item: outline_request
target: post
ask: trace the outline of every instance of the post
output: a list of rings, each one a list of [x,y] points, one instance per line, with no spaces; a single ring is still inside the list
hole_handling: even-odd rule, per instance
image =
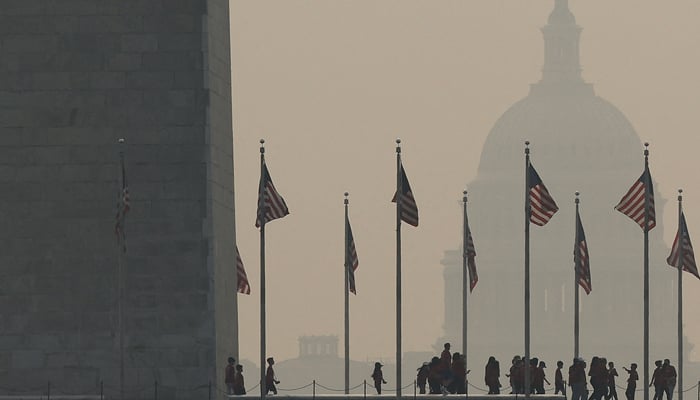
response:
[[[104,400],[104,384],[102,380],[100,382],[100,400]]]
[[[462,346],[465,368],[465,373],[468,369],[467,364],[467,354],[468,320],[468,253],[468,236],[469,234],[467,208],[467,190],[463,190],[463,241],[462,252],[463,258],[462,285],[462,334]],[[468,398],[468,385],[466,385],[466,374],[465,376],[465,398]]]
[[[524,386],[526,399],[530,397],[530,259],[529,231],[530,221],[530,180],[529,176],[530,160],[530,151],[529,146],[530,142],[526,140],[525,145],[526,164],[525,175],[526,182],[525,205],[525,263],[524,296],[524,325],[525,353],[525,362]]]
[[[212,398],[212,387],[211,380],[209,380],[208,385],[208,400],[211,400]]]
[[[684,260],[685,234],[686,234],[685,227],[681,228],[680,224],[683,217],[682,208],[682,189],[678,189],[678,219],[679,223],[678,262],[678,325],[678,337],[677,341],[678,351],[678,371],[677,382],[678,400],[683,400],[683,316],[683,284],[682,286],[683,278],[682,273],[684,266]]]
[[[366,399],[367,391],[367,385],[366,378],[363,382],[363,399]],[[699,394],[699,399],[697,400],[700,400],[700,396]]]
[[[51,383],[49,380],[47,383],[47,400],[50,400],[51,398]]]
[[[344,394],[349,394],[350,379],[349,376],[349,283],[351,263],[349,252],[348,211],[349,200],[348,199],[349,193],[345,192],[344,206],[345,220],[344,219],[345,230],[344,249],[345,247],[344,258],[344,340],[344,375],[345,379],[344,386]]]
[[[316,380],[313,380],[312,383],[312,394],[314,400],[316,396]]]
[[[401,221],[402,196],[403,190],[401,172],[401,154],[400,139],[396,139],[397,174],[396,219],[396,378],[396,398],[401,399],[401,377],[402,367],[401,362],[402,355],[401,346],[402,342],[401,319],[401,303],[402,299],[401,294]]]
[[[574,358],[579,358],[579,351],[580,318],[579,313],[579,279],[580,257],[580,241],[581,239],[578,234],[578,226],[579,204],[580,202],[578,190],[575,194],[576,226],[574,259],[575,263],[574,267],[575,271],[574,275],[575,279],[573,288],[574,292]]]
[[[154,382],[154,400],[158,400],[158,382],[156,379]]]
[[[260,225],[260,396],[261,400],[265,399],[267,393],[265,375],[266,370],[265,366],[266,362],[266,302],[265,269],[265,221],[263,220]],[[265,151],[264,144],[265,143],[264,139],[260,139],[261,177],[263,173],[264,163],[264,155]]]
[[[643,331],[644,351],[644,400],[649,400],[649,253],[648,236],[649,230],[648,226],[649,222],[649,208],[650,204],[649,193],[649,187],[645,184],[644,205],[645,210],[644,215],[644,287],[643,291],[644,299],[644,327]],[[645,143],[645,148],[644,152],[645,160],[645,171],[648,171],[648,159],[649,151],[648,149],[649,143]]]

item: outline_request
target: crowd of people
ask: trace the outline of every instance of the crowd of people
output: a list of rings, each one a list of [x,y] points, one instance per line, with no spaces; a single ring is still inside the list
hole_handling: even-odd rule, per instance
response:
[[[609,362],[603,357],[595,357],[591,359],[590,366],[586,374],[586,360],[576,357],[568,369],[567,380],[564,380],[564,363],[558,360],[554,378],[554,394],[566,395],[566,385],[570,386],[572,400],[618,400],[616,388],[616,379],[619,375],[613,362]],[[441,354],[422,364],[417,370],[416,383],[420,394],[466,394],[467,376],[471,371],[466,369],[466,359],[458,352],[451,354],[451,343],[445,343]],[[545,394],[545,384],[551,385],[545,374],[546,363],[535,357],[530,359],[526,369],[526,360],[517,354],[512,359],[509,371],[505,375],[509,380],[511,390],[510,394],[524,394],[526,390],[526,371],[529,371],[529,389],[531,394]],[[666,359],[662,361],[657,359],[649,387],[654,387],[654,400],[672,400],[677,378],[676,368]],[[242,365],[236,363],[234,358],[229,357],[225,372],[225,378],[228,394],[237,395],[246,394]],[[500,366],[495,357],[490,356],[485,367],[484,381],[488,389],[488,394],[500,394],[502,386],[500,382]],[[632,363],[629,368],[622,367],[628,374],[625,394],[627,400],[634,400],[638,379],[637,364]],[[271,356],[267,361],[268,365],[265,378],[265,386],[268,393],[278,394],[276,386],[279,382],[273,368],[274,360]],[[381,362],[376,362],[371,375],[377,394],[382,394],[382,385],[387,383],[383,375]],[[593,392],[589,392],[587,382],[591,385]]]
[[[554,394],[566,395],[567,384],[571,389],[572,400],[618,400],[616,380],[619,375],[612,361],[608,362],[605,357],[593,357],[587,371],[587,362],[581,358],[575,358],[565,374],[563,361],[558,361],[554,377]],[[446,342],[440,357],[433,357],[430,362],[425,362],[418,368],[416,381],[421,394],[462,394],[466,392],[467,374],[465,359],[458,353],[450,354],[450,344]],[[510,394],[525,394],[526,371],[529,371],[529,389],[531,394],[545,394],[545,385],[551,385],[545,374],[546,363],[535,357],[530,359],[528,369],[524,358],[516,355],[512,359],[510,368],[505,375],[509,380],[511,390]],[[653,373],[649,386],[654,388],[654,400],[672,400],[677,378],[676,368],[667,360],[655,362],[656,368]],[[488,388],[488,394],[500,394],[502,386],[500,380],[501,374],[499,362],[492,355],[487,362],[484,373],[484,382]],[[632,363],[629,368],[623,367],[627,374],[625,395],[627,400],[634,400],[639,378],[637,364]],[[385,382],[381,373],[381,364],[377,363],[373,376],[377,393],[381,394],[381,384]],[[592,388],[592,393],[588,389],[588,382]],[[379,376],[375,373],[379,369]]]
[[[603,357],[593,357],[586,374],[587,362],[581,358],[574,358],[572,365],[568,367],[567,380],[564,380],[563,361],[558,361],[554,379],[554,394],[566,395],[566,384],[571,388],[572,400],[618,400],[616,379],[619,375],[613,362],[609,362]],[[664,394],[667,400],[672,400],[673,393],[676,384],[677,374],[675,367],[673,367],[668,359],[655,361],[656,367],[649,385],[655,387],[655,394],[653,400],[663,400]],[[506,376],[509,380],[512,389],[511,394],[525,394],[525,386],[526,364],[525,360],[519,356],[515,356],[512,360],[510,369]],[[545,373],[546,364],[535,357],[529,360],[530,393],[535,394],[545,394],[544,384],[550,385]],[[499,394],[501,386],[499,364],[494,357],[490,357],[485,368],[485,383],[489,389],[489,394]],[[637,364],[632,363],[629,368],[622,367],[628,374],[625,395],[628,400],[634,400],[639,376],[637,370]],[[588,382],[592,388],[592,393],[588,389]]]
[[[420,393],[424,394],[428,393],[433,394],[462,394],[466,393],[467,375],[471,371],[466,369],[466,359],[459,353],[450,354],[451,347],[450,343],[445,343],[442,351],[439,357],[435,356],[428,362],[424,362],[417,370],[417,375],[416,382]]]

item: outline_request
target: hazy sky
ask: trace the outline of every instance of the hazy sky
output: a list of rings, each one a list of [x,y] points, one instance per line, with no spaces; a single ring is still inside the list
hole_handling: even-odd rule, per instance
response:
[[[268,353],[280,360],[297,357],[297,338],[302,335],[336,334],[343,341],[343,191],[350,192],[350,215],[360,262],[356,276],[359,295],[350,297],[352,359],[392,359],[395,352],[394,332],[395,210],[390,201],[395,189],[395,138],[403,138],[403,161],[419,206],[420,227],[403,226],[404,351],[426,351],[443,332],[443,277],[439,262],[445,250],[457,248],[461,240],[461,191],[476,175],[482,145],[494,123],[507,108],[528,93],[529,85],[540,79],[543,56],[542,28],[555,0],[373,0],[280,0],[276,1],[232,0],[232,46],[237,240],[253,290],[252,296],[239,296],[240,356],[255,361],[259,358],[259,232],[254,226],[259,172],[259,138],[267,139],[267,164],[275,184],[292,213],[267,225]],[[629,119],[643,141],[651,142],[651,174],[658,183],[656,191],[667,199],[664,238],[670,247],[676,228],[676,189],[683,186],[689,229],[700,249],[700,184],[695,175],[695,154],[700,151],[700,76],[700,3],[696,0],[570,0],[570,6],[582,28],[581,53],[584,80],[593,83],[597,94],[615,104]],[[685,275],[686,305],[700,302],[700,282]],[[700,321],[689,311],[685,317],[691,342],[700,344]],[[629,188],[620,187],[620,197]]]

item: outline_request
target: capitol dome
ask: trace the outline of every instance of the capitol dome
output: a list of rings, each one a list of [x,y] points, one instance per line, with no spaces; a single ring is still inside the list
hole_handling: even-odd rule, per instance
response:
[[[642,143],[628,119],[613,105],[595,94],[592,85],[582,80],[579,56],[579,41],[581,30],[568,6],[568,0],[556,0],[554,9],[550,15],[546,26],[542,28],[545,44],[545,57],[541,82],[532,85],[529,95],[512,106],[498,119],[486,140],[479,168],[479,175],[497,174],[521,167],[525,141],[530,140],[537,155],[537,165],[574,171],[585,169],[594,173],[629,166],[638,166]]]
[[[531,142],[538,166],[575,171],[586,170],[594,173],[632,166],[639,170],[642,144],[633,127],[624,115],[612,104],[589,91],[573,91],[558,93],[541,90],[534,84],[532,93],[509,108],[496,122],[485,142],[478,172],[480,176],[510,172],[523,167],[524,143],[527,140]]]

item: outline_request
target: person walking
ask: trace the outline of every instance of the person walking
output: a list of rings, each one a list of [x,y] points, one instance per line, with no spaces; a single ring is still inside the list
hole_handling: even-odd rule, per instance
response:
[[[663,363],[661,373],[663,376],[665,383],[664,389],[666,394],[667,400],[672,400],[673,394],[676,384],[677,377],[677,373],[675,367],[671,365],[669,359],[665,359]]]
[[[485,384],[488,386],[489,390],[488,394],[500,394],[500,389],[501,385],[499,380],[500,374],[500,368],[499,363],[494,356],[490,356],[485,367]]]
[[[449,392],[453,394],[466,394],[466,376],[468,372],[466,368],[464,357],[462,357],[460,353],[456,352],[453,355],[451,368],[452,376],[452,381],[448,388]]]
[[[608,387],[607,382],[608,378],[604,359],[597,357],[593,357],[591,360],[591,364],[589,370],[590,382],[593,388],[593,392],[588,400],[601,400],[602,398],[607,392]]]
[[[608,363],[608,370],[607,374],[608,378],[607,380],[608,386],[608,391],[604,399],[609,400],[613,399],[618,400],[616,389],[616,384],[615,377],[619,376],[614,366],[614,364],[612,361]]]
[[[540,361],[536,368],[533,369],[533,388],[536,394],[544,394],[545,392],[544,386],[545,382],[549,385],[551,385],[549,381],[546,378],[544,369],[547,367],[544,361]]]
[[[375,388],[377,392],[377,394],[381,395],[381,385],[388,383],[384,380],[383,375],[381,368],[383,365],[379,362],[375,362],[375,364],[373,372],[371,376],[372,380],[373,378]]]
[[[440,366],[441,362],[439,357],[433,357],[429,365],[429,374],[428,378],[429,394],[441,394],[441,384],[442,380]]]
[[[272,356],[267,359],[268,366],[266,372],[265,382],[266,386],[266,394],[271,392],[276,395],[278,392],[275,384],[279,384],[280,382],[276,377],[273,367],[275,362]]]
[[[452,357],[450,351],[451,347],[451,343],[445,343],[443,351],[441,352],[440,359],[441,385],[442,385],[441,392],[445,394],[449,393],[448,388],[451,384],[453,377],[451,366]]]
[[[639,379],[637,368],[637,364],[633,362],[630,366],[630,370],[624,367],[623,368],[629,375],[627,382],[627,387],[625,393],[627,400],[634,400],[635,396],[636,387],[636,383]]]
[[[225,369],[225,379],[224,381],[226,385],[227,389],[227,394],[232,395],[234,392],[233,387],[236,373],[235,366],[235,358],[229,356],[228,363]]]
[[[572,400],[586,400],[587,396],[586,379],[585,367],[586,365],[584,360],[580,358],[575,358],[572,365],[569,368],[568,381],[572,391]]]
[[[653,372],[651,382],[649,383],[649,387],[654,386],[655,391],[654,395],[653,400],[662,400],[664,395],[666,386],[665,379],[662,373],[662,367],[663,365],[661,360],[656,360],[655,363],[656,368]]]
[[[234,378],[233,389],[233,395],[245,395],[246,393],[244,380],[243,373],[243,366],[239,364],[240,365],[236,365],[236,373]]]
[[[417,375],[416,382],[419,389],[419,394],[426,394],[426,385],[429,375],[430,371],[429,362],[424,362],[417,370]]]
[[[563,380],[562,369],[564,365],[562,361],[557,361],[557,368],[555,372],[555,395],[560,394],[564,395],[566,397],[565,381]]]

